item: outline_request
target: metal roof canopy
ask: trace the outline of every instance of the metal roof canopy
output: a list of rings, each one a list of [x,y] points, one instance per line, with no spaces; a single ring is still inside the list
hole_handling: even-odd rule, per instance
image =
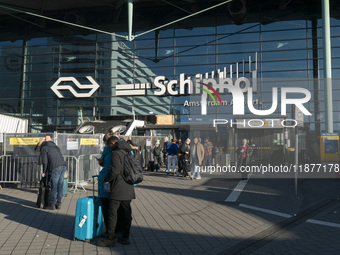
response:
[[[26,39],[34,37],[48,37],[65,36],[74,34],[87,35],[92,32],[109,34],[122,37],[128,40],[132,40],[137,37],[153,31],[168,28],[185,28],[190,29],[194,27],[249,22],[259,22],[266,24],[277,21],[316,17],[321,17],[321,0],[297,0],[293,1],[287,0],[232,0],[247,9],[246,18],[241,22],[235,21],[230,13],[230,0],[223,1],[219,0],[176,0],[169,2],[165,0],[97,0],[93,1],[81,0],[34,0],[30,1],[20,0],[0,0],[0,40],[11,40]],[[333,0],[330,6],[334,16],[340,16],[340,2]],[[147,31],[132,36],[132,19],[134,23],[134,31]],[[122,32],[128,35],[115,34],[116,32]],[[258,13],[261,12],[262,18]]]
[[[0,4],[0,8],[5,10],[12,11],[29,15],[44,19],[53,21],[76,27],[89,30],[95,32],[102,33],[124,38],[129,41],[131,41],[135,38],[140,36],[151,32],[168,26],[177,22],[187,19],[191,17],[210,10],[230,2],[233,0],[228,0],[218,4],[212,6],[200,11],[196,12],[184,17],[165,24],[152,29],[134,36],[132,35],[133,19],[133,0],[127,0],[128,4],[128,36],[125,36],[110,32],[101,30],[87,26],[79,24],[53,18],[44,15],[18,9],[3,5]],[[20,18],[22,20],[34,25],[39,25],[31,21]]]

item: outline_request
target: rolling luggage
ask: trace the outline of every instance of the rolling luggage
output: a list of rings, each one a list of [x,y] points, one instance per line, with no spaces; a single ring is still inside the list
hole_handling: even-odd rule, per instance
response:
[[[75,221],[74,238],[77,240],[88,241],[102,234],[104,230],[103,226],[104,226],[103,222],[101,201],[100,197],[94,195],[94,178],[99,176],[97,174],[96,176],[92,176],[93,180],[93,196],[86,197],[78,199],[76,209]]]
[[[67,196],[68,190],[68,179],[64,179],[63,190],[63,196]]]
[[[51,192],[50,193],[50,188],[48,184],[48,179],[46,175],[44,178],[43,176],[40,182],[40,186],[38,191],[38,195],[36,204],[38,208],[43,208],[44,206],[48,206],[50,202]]]

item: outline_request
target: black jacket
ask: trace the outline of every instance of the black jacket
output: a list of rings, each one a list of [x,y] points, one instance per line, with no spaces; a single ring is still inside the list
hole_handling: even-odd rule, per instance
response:
[[[53,169],[62,166],[66,166],[66,163],[63,157],[59,148],[54,142],[50,141],[46,141],[42,143],[41,148],[41,154],[40,154],[42,162],[43,168],[44,173],[51,173]]]
[[[131,147],[127,142],[123,141],[119,141],[116,146],[112,152],[111,165],[110,170],[108,174],[104,180],[104,182],[110,182],[110,199],[122,201],[130,200],[135,199],[134,185],[127,184],[124,180],[122,176],[123,169],[124,165],[124,158],[127,153],[131,153]]]
[[[167,155],[167,147],[169,144],[168,140],[167,142],[164,142],[163,146],[163,150],[162,151],[164,155]]]
[[[190,160],[190,144],[188,144],[184,142],[184,144],[183,142],[178,151],[178,152],[180,155],[181,159],[188,160]],[[188,154],[184,153],[187,152],[188,152]]]

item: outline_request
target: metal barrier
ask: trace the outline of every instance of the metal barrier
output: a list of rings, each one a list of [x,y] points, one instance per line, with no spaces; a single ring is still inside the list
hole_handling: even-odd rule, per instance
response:
[[[101,157],[101,155],[99,154],[92,154],[90,155],[81,155],[78,157],[78,161],[77,168],[78,166],[77,176],[78,178],[75,184],[72,188],[74,192],[78,190],[78,187],[80,187],[85,191],[84,185],[83,183],[89,181],[87,180],[91,180],[93,175],[98,175],[100,170],[101,170],[101,166],[99,165],[97,160],[96,157]]]
[[[153,161],[152,149],[143,149],[145,150],[141,150],[140,155],[140,159],[141,165],[145,170],[148,166],[149,161]]]
[[[73,190],[74,193],[77,189],[77,188],[79,181],[79,174],[78,170],[79,160],[74,156],[67,155],[69,156],[64,156],[64,160],[66,161],[66,169],[68,172],[68,184],[71,184],[72,186],[72,187],[69,191]]]
[[[41,167],[38,163],[38,156],[20,156],[6,155],[2,155],[0,158],[1,163],[0,180],[1,183],[15,183],[22,187],[37,187],[38,184],[41,178]]]
[[[38,187],[42,176],[42,166],[38,164],[38,156],[29,156],[7,155],[2,155],[0,158],[0,183],[13,183],[18,184],[19,187]],[[71,191],[76,192],[80,186],[85,191],[86,191],[83,184],[86,181],[90,180],[92,175],[98,175],[101,168],[97,162],[96,157],[100,157],[99,153],[90,155],[82,155],[77,158],[77,157],[69,155],[64,156],[65,162],[66,160],[69,179],[68,183],[72,185]]]

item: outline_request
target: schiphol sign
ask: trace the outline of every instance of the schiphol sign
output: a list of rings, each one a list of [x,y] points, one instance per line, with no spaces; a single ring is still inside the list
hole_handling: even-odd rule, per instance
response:
[[[269,109],[261,110],[255,108],[253,105],[259,102],[253,98],[253,93],[257,93],[257,82],[256,77],[252,79],[252,87],[249,78],[243,77],[237,78],[234,83],[232,78],[227,78],[223,77],[223,73],[219,73],[217,79],[213,78],[202,78],[202,74],[197,74],[193,80],[191,77],[186,78],[184,73],[180,75],[179,80],[167,80],[165,76],[157,76],[154,80],[153,85],[155,96],[162,96],[169,95],[173,96],[188,95],[202,95],[200,104],[202,108],[201,114],[206,116],[207,95],[213,96],[208,90],[201,88],[204,86],[208,87],[218,98],[222,107],[224,105],[220,98],[220,94],[232,93],[232,97],[233,115],[245,115],[245,98],[244,93],[247,92],[247,106],[250,112],[254,114],[254,115],[263,116],[269,115],[275,112],[278,106],[279,88],[274,86],[272,89],[272,105]],[[294,105],[301,110],[304,115],[311,115],[311,113],[305,108],[303,104],[308,102],[311,98],[311,94],[309,90],[298,87],[280,87],[281,97],[281,115],[287,115],[287,105]],[[143,83],[141,84],[134,84],[116,85],[116,95],[123,96],[142,95],[146,95],[146,90],[151,88],[151,83]],[[303,98],[287,98],[290,93],[305,95]],[[186,101],[184,105],[191,105]]]
[[[215,78],[202,78],[204,76],[202,74],[196,74],[194,80],[190,77],[186,77],[184,73],[180,74],[179,80],[169,80],[164,76],[158,76],[154,78],[153,84],[149,83],[129,84],[116,84],[116,96],[131,96],[140,95],[138,96],[146,95],[146,90],[149,89],[154,88],[154,96],[164,96],[168,95],[172,96],[191,95],[195,94],[197,95],[202,94],[202,85],[208,85],[209,88],[217,89],[220,93],[224,93],[224,90],[227,88],[233,92],[234,88],[238,88],[242,93],[247,91],[250,86],[250,80],[244,77],[238,78],[234,84],[232,78],[223,78],[223,72],[218,72],[217,75],[220,77],[216,80]],[[211,75],[212,77],[216,74],[212,72]],[[208,72],[204,75],[208,77]]]
[[[179,80],[167,80],[165,76],[158,76],[153,80],[154,96],[164,96],[169,95],[173,96],[188,95],[201,95],[201,114],[206,116],[207,99],[207,95],[210,95],[214,101],[216,106],[218,105],[215,101],[213,96],[208,90],[212,91],[218,98],[221,106],[224,106],[219,95],[224,94],[231,93],[232,97],[233,115],[245,115],[245,98],[244,93],[247,92],[247,106],[249,111],[253,114],[259,116],[267,116],[275,112],[278,106],[278,87],[272,87],[272,104],[269,109],[261,110],[255,108],[254,104],[258,100],[253,100],[253,93],[257,93],[257,75],[256,70],[252,72],[252,87],[250,80],[245,77],[236,78],[235,83],[232,78],[226,78],[226,72],[217,72],[218,78],[214,78],[216,72],[212,72],[210,79],[207,72],[204,79],[202,74],[197,74],[193,80],[191,77],[186,77],[184,73],[180,74]],[[75,97],[79,98],[90,97],[100,86],[91,76],[85,76],[92,84],[81,84],[73,77],[61,77],[50,87],[59,98],[63,98],[63,95],[58,91],[63,90],[69,90]],[[284,116],[287,114],[287,105],[294,105],[305,115],[311,116],[311,113],[302,105],[311,99],[311,94],[309,90],[298,87],[280,87],[281,97],[281,115]],[[140,84],[124,84],[116,85],[116,96],[123,96],[146,95],[146,90],[151,88],[151,83],[142,83]],[[61,82],[71,81],[81,90],[91,90],[86,93],[77,93],[71,85],[60,85]],[[287,98],[288,93],[301,94],[305,96],[302,98]],[[206,89],[201,87],[206,87]]]

